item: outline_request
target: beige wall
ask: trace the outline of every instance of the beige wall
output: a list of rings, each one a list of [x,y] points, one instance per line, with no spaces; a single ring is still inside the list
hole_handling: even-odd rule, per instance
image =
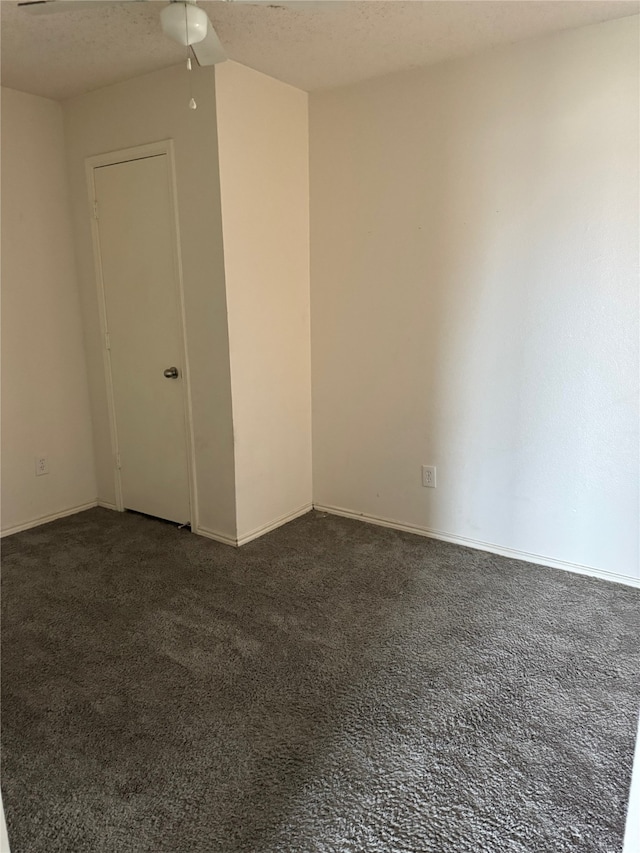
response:
[[[313,414],[315,503],[638,578],[638,18],[628,18],[513,46],[465,60],[310,96]],[[437,465],[437,489],[421,488],[420,465]]]
[[[96,498],[90,415],[79,300],[67,187],[61,107],[54,101],[2,88],[2,378],[2,532],[94,502]],[[35,477],[35,456],[46,455],[49,461],[49,475]]]
[[[170,138],[174,139],[191,383],[200,528],[233,539],[236,534],[232,425],[227,325],[219,195],[214,70],[196,68],[192,75],[198,110],[188,110],[189,86],[183,64],[110,86],[70,100],[63,104],[78,263],[84,315],[94,426],[99,495],[102,500],[114,503],[113,463],[109,432],[103,363],[102,342],[100,334],[84,161],[88,156]]]
[[[216,84],[222,211],[232,379],[238,537],[240,541],[311,504],[311,430],[309,308],[309,190],[308,167],[308,96],[303,92],[236,63],[227,62],[216,69]]]

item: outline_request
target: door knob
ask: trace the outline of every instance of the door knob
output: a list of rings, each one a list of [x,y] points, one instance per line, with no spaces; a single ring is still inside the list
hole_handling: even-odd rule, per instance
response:
[[[178,378],[179,374],[178,368],[174,366],[167,368],[163,371],[164,377],[173,379]]]

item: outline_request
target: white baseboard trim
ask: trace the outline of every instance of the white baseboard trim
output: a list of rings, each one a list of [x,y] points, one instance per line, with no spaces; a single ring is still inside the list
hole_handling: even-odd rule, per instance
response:
[[[362,513],[358,513],[342,508],[328,505],[314,504],[316,510],[410,533],[488,552],[514,559],[594,577],[627,585],[640,589],[640,579],[583,565],[526,552],[444,532]]]
[[[98,506],[98,501],[94,500],[83,504],[74,506],[49,515],[41,516],[26,522],[3,529],[0,533],[1,538],[29,529],[54,521],[60,518],[66,517],[92,508]]]
[[[112,503],[105,501],[103,501],[99,499],[97,502],[97,506],[114,511],[118,511],[118,509],[116,505]]]
[[[237,538],[237,545],[240,546],[246,544],[307,513],[313,509],[313,505],[309,503],[301,507],[251,531]]]
[[[313,509],[313,505],[309,503],[301,507],[251,531],[238,537],[233,538],[201,526],[200,526],[192,532],[221,543],[235,547],[240,547],[281,526],[305,514]]]
[[[202,526],[193,529],[193,533],[229,546],[237,547],[237,542],[236,538],[227,536],[218,532],[214,531]]]

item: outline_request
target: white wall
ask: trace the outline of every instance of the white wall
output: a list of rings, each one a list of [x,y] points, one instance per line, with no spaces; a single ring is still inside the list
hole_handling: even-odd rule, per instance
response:
[[[63,104],[79,274],[83,305],[94,427],[99,495],[102,501],[115,503],[113,463],[109,431],[103,363],[84,161],[89,156],[171,138],[175,145],[178,203],[192,395],[200,528],[234,540],[236,535],[235,490],[228,341],[221,225],[216,126],[214,69],[193,68],[192,81],[199,109],[189,110],[189,84],[186,68],[182,65],[155,72],[71,99]]]
[[[311,507],[311,411],[309,317],[309,184],[308,161],[308,94],[236,63],[226,62],[216,69],[216,86],[223,232],[229,325],[234,432],[238,539],[242,541],[285,517]]]
[[[74,259],[66,173],[61,106],[50,100],[2,88],[2,531],[6,532],[96,501],[96,487],[91,436],[91,425],[77,279]],[[35,477],[35,456],[48,456],[49,475]]]
[[[0,853],[10,853],[10,849],[6,825],[5,815],[1,798],[0,799]]]
[[[623,853],[636,853],[640,848],[640,720],[639,720],[633,764],[625,832]]]
[[[597,569],[638,577],[638,17],[563,33],[463,60],[310,96],[314,502]],[[437,465],[437,489],[421,488],[420,464]]]

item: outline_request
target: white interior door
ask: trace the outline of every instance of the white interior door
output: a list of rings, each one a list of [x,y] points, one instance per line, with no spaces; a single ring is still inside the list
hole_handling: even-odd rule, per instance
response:
[[[104,291],[107,334],[111,371],[117,446],[124,508],[183,523],[190,522],[190,497],[183,356],[184,352],[178,282],[176,230],[167,154],[160,155],[94,168],[101,271]]]

